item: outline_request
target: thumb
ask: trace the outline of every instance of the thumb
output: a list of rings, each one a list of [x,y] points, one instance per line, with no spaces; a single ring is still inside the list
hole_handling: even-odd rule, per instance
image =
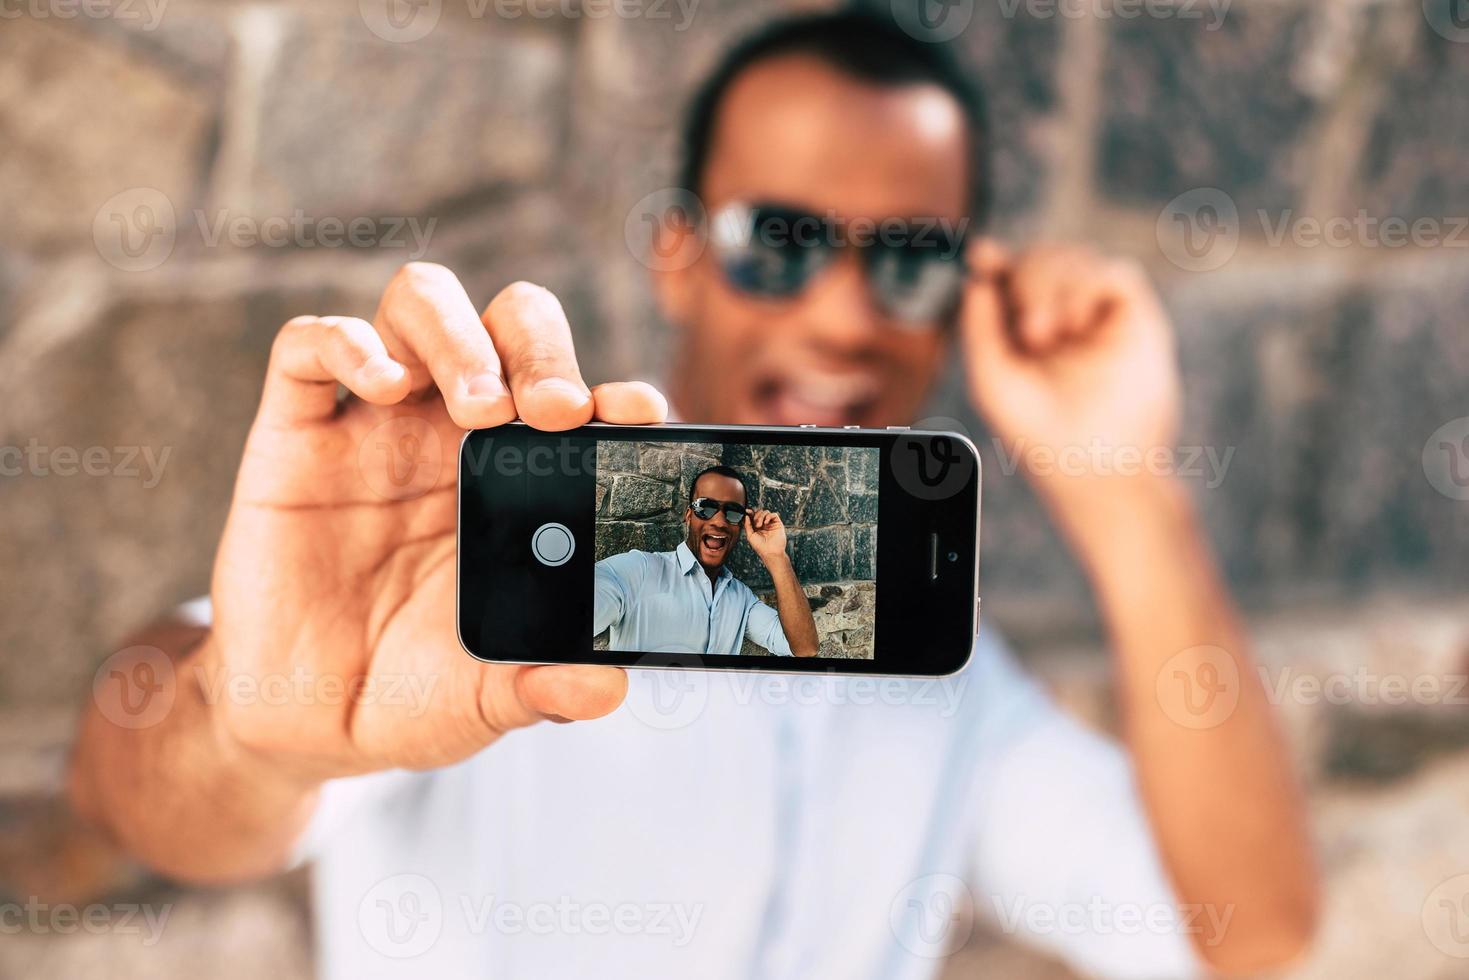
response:
[[[993,238],[980,238],[970,244],[965,253],[970,274],[966,285],[960,316],[960,333],[966,352],[967,375],[972,389],[980,380],[998,367],[1008,366],[1021,355],[1011,339],[1008,283],[1013,257],[1003,244]]]

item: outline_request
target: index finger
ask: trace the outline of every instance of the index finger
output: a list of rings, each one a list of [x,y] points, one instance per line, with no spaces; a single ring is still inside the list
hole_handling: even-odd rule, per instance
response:
[[[503,289],[488,306],[482,319],[500,356],[518,414],[527,423],[542,430],[565,430],[591,421],[595,400],[580,373],[569,324],[558,299],[546,289],[526,282],[517,282]]]

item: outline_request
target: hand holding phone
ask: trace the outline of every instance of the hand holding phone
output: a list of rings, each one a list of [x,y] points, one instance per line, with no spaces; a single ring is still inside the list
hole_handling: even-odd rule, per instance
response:
[[[389,283],[373,323],[348,317],[301,317],[286,325],[275,342],[257,418],[249,436],[214,574],[215,627],[192,661],[206,684],[229,682],[264,691],[289,681],[290,698],[218,698],[211,706],[211,724],[269,776],[303,783],[376,768],[443,766],[475,753],[507,730],[547,718],[576,719],[600,716],[619,705],[627,689],[624,672],[604,667],[484,665],[465,657],[454,633],[456,492],[458,446],[466,427],[498,425],[518,416],[541,429],[565,429],[596,419],[626,423],[660,422],[667,408],[660,394],[643,384],[611,384],[589,389],[582,380],[565,317],[553,295],[538,287],[520,283],[503,291],[481,317],[453,274],[439,266],[412,265]],[[339,401],[338,384],[351,394]]]

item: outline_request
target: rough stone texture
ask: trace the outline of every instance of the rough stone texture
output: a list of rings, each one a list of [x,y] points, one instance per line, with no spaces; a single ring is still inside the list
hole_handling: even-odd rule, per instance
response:
[[[134,187],[153,187],[183,208],[196,200],[199,182],[204,179],[218,108],[216,91],[190,85],[168,67],[140,56],[111,37],[100,36],[74,21],[7,17],[0,33],[0,90],[27,96],[0,100],[0,138],[6,149],[0,156],[0,208],[6,216],[8,241],[41,255],[91,250],[94,217],[113,196]]]
[[[793,565],[814,611],[824,656],[872,658],[877,530],[875,509],[864,506],[860,514],[852,512],[851,501],[875,501],[879,481],[876,449],[833,450],[807,447],[700,443],[668,444],[605,441],[598,444],[597,473],[598,497],[596,559],[634,549],[653,551],[672,550],[684,538],[683,511],[692,483],[701,470],[721,462],[744,473],[750,505],[777,511],[785,522]],[[743,541],[728,560],[732,572],[769,602],[774,600],[770,577],[759,559]]]
[[[1159,205],[1194,187],[1219,187],[1231,194],[1242,209],[1260,207],[1279,209],[1295,204],[1303,180],[1310,178],[1295,167],[1295,146],[1311,125],[1314,102],[1291,75],[1307,37],[1308,11],[1293,4],[1236,4],[1215,31],[1208,28],[1213,19],[1149,18],[1118,20],[1110,32],[1099,137],[1098,182],[1106,195],[1130,203]]]
[[[1462,99],[1457,97],[1469,82],[1469,43],[1454,42],[1433,31],[1425,18],[1415,19],[1411,42],[1394,59],[1396,70],[1384,83],[1384,96],[1372,123],[1361,169],[1363,205],[1370,213],[1387,216],[1445,218],[1465,216],[1469,199],[1469,171],[1463,164],[1469,149],[1469,131]],[[1446,17],[1456,0],[1429,0],[1427,6],[1438,8]]]

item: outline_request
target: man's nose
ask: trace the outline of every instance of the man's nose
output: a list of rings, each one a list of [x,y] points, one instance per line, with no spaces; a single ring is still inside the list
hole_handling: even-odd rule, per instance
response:
[[[808,336],[833,353],[852,353],[867,347],[878,337],[884,322],[883,314],[876,304],[859,253],[853,247],[840,250],[835,260],[812,281],[802,297],[801,317]]]

